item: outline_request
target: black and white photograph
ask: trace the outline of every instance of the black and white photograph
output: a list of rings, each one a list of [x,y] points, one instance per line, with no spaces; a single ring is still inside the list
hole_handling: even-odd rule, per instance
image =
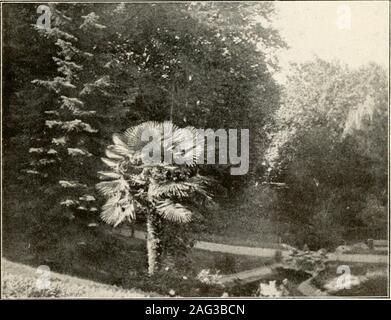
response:
[[[167,299],[219,299],[231,304],[188,308],[187,313],[196,315],[245,314],[240,299],[263,300],[390,299],[389,203],[389,1],[84,1],[1,1],[1,298],[6,300],[45,299]],[[180,309],[163,309],[151,303],[144,314],[180,317]]]

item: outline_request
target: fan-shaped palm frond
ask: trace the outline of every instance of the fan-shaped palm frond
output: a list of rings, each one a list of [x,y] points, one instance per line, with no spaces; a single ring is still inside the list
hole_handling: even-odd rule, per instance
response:
[[[178,203],[174,203],[174,202],[168,199],[166,199],[166,200],[158,202],[156,209],[159,215],[168,220],[179,223],[187,223],[191,221],[193,213],[189,209],[182,205]]]
[[[124,160],[124,157],[116,153],[111,151],[108,149],[106,149],[105,152],[106,156],[111,159],[119,161],[117,160]]]
[[[196,129],[192,127],[180,128],[169,121],[161,123],[149,121],[128,129],[122,134],[114,134],[113,139],[114,145],[109,146],[109,152],[105,152],[109,158],[126,156],[130,158],[132,157],[139,158],[146,165],[165,165],[172,164],[173,161],[179,164],[194,165],[198,158],[202,157],[203,151],[202,138]],[[152,164],[150,160],[149,149],[162,151],[160,155],[156,155]],[[149,140],[152,136],[152,141]]]
[[[194,177],[181,181],[170,181],[163,183],[154,183],[149,186],[148,194],[150,198],[168,198],[172,197],[183,198],[188,198],[193,196],[197,194],[207,199],[211,198],[210,194],[207,189],[207,185],[203,183],[201,177]]]
[[[203,154],[203,141],[201,136],[197,130],[193,127],[179,128],[168,121],[167,121],[162,124],[164,133],[162,141],[162,146],[164,151],[171,154],[175,163],[180,164],[185,164],[191,166],[197,163],[197,161]]]
[[[119,162],[117,161],[102,157],[101,159],[106,165],[114,170],[116,170],[118,168],[119,164]]]
[[[129,185],[135,187],[141,187],[146,185],[147,181],[142,175],[138,174],[128,174],[127,176],[126,174],[126,179]]]
[[[106,203],[103,207],[103,209],[101,213],[101,217],[103,221],[104,221],[108,224],[112,225],[115,227],[125,221],[131,221],[135,219],[135,214],[134,205],[132,204],[126,207],[121,207],[118,203],[112,204],[108,204]],[[111,201],[110,201],[112,198],[108,200],[111,202],[115,202],[117,199],[115,198]]]
[[[211,193],[210,191],[212,186],[215,186],[217,182],[215,179],[197,174],[188,179],[185,183],[190,187],[193,193],[197,193],[207,199],[207,200],[211,200]]]
[[[115,172],[109,171],[99,171],[98,174],[99,175],[101,179],[120,179],[122,177],[121,174]]]
[[[124,140],[124,138],[119,134],[114,134],[112,138],[114,144],[108,147],[108,151],[106,151],[106,155],[110,157],[110,158],[114,158],[129,157],[134,154],[134,150],[128,147],[128,146]]]
[[[186,185],[186,183],[184,182],[180,182],[168,181],[170,182],[162,183],[154,183],[149,186],[148,193],[149,197],[151,198],[172,197],[172,196],[181,198],[186,197],[188,197],[190,192],[190,186]]]
[[[122,136],[126,144],[129,148],[135,152],[141,152],[144,147],[150,142],[144,138],[152,136],[157,136],[162,134],[161,125],[160,123],[152,121],[148,121],[136,126],[127,129]]]
[[[178,156],[181,157],[183,162],[188,165],[195,165],[198,161],[204,154],[204,138],[198,131],[198,130],[193,127],[188,126],[188,127],[178,130],[178,134],[179,138],[174,142],[174,150],[176,151],[174,156]]]
[[[109,224],[114,225],[114,228],[121,223],[126,220],[131,221],[136,218],[135,214],[135,210],[134,201],[126,189],[119,192],[111,195],[105,204],[103,205],[101,215],[102,220]]]
[[[101,183],[96,184],[96,187],[101,194],[107,197],[107,196],[110,197],[114,194],[116,194],[124,190],[130,189],[129,188],[129,186],[127,182],[123,179],[116,179],[118,180],[105,181],[99,182]]]

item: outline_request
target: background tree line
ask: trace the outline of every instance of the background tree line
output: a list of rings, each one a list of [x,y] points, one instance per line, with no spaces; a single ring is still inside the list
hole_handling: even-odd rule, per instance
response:
[[[388,101],[387,74],[385,69],[378,65],[372,63],[355,70],[336,62],[327,62],[318,58],[313,61],[292,66],[282,97],[282,103],[269,127],[270,143],[264,155],[265,163],[265,176],[268,180],[286,183],[286,188],[278,189],[276,218],[287,225],[288,239],[296,237],[299,244],[308,243],[315,247],[324,246],[331,247],[352,239],[387,238],[387,205],[388,201],[387,188],[388,176],[387,172],[388,154],[387,147]]]

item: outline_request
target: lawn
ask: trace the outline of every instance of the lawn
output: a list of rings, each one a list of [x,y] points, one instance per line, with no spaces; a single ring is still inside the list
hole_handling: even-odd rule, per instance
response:
[[[279,236],[282,232],[283,228],[276,222],[267,217],[267,214],[260,209],[259,211],[242,209],[240,206],[231,206],[226,208],[222,207],[215,212],[211,213],[205,221],[205,228],[201,232],[196,234],[197,239],[207,241],[233,245],[254,247],[275,248],[279,248]]]
[[[171,290],[175,290],[175,295],[184,296],[220,296],[224,291],[223,287],[216,285],[207,288],[195,278],[202,269],[209,269],[213,272],[219,270],[221,274],[228,274],[262,266],[271,262],[271,260],[257,257],[241,256],[219,253],[214,253],[197,249],[191,249],[188,259],[179,259],[175,265],[163,269],[154,276],[149,278],[146,272],[147,268],[146,249],[146,241],[133,238],[125,238],[111,237],[97,229],[70,224],[64,227],[56,241],[46,243],[42,240],[32,244],[28,236],[14,232],[11,237],[6,237],[4,244],[4,256],[11,261],[31,266],[34,270],[41,265],[47,265],[51,271],[61,274],[89,280],[97,283],[115,286],[127,290],[137,290],[167,296]],[[56,292],[47,294],[54,296],[70,296],[76,292],[81,292],[81,297],[88,289],[67,290],[57,286]],[[32,295],[40,295],[36,291]]]
[[[193,268],[197,273],[203,269],[208,269],[219,270],[221,274],[230,274],[265,266],[273,262],[272,258],[253,257],[251,256],[237,255],[222,253],[206,251],[205,250],[193,249],[191,253],[191,257]]]
[[[253,217],[242,214],[240,219],[234,219],[231,217],[224,218],[225,223],[221,223],[222,218],[216,217],[210,217],[210,219],[202,229],[193,235],[195,239],[203,241],[232,245],[252,247],[260,247],[265,248],[280,249],[278,233],[278,225],[268,219],[260,217],[255,217],[253,222],[249,223]],[[135,229],[146,232],[146,227],[142,224],[136,224]]]
[[[353,296],[357,297],[362,296],[366,296],[383,297],[388,295],[388,286],[389,280],[387,276],[388,273],[387,266],[383,265],[356,263],[349,263],[351,275],[356,276],[365,276],[369,274],[379,274],[376,276],[372,277],[365,282],[357,286],[353,286],[349,289],[340,290],[332,295],[338,296]],[[337,274],[337,270],[341,263],[334,262],[329,264],[326,270],[313,280],[313,284],[317,287],[323,290],[326,283],[342,274]]]
[[[272,263],[274,259],[212,252],[198,249],[192,249],[188,257],[179,259],[173,265],[164,265],[158,273],[150,278],[147,274],[146,245],[144,240],[133,238],[108,236],[108,233],[100,233],[99,228],[88,228],[71,224],[64,227],[57,241],[44,244],[42,241],[32,245],[24,234],[13,233],[11,238],[7,237],[4,243],[4,256],[11,261],[30,266],[30,269],[16,267],[16,272],[9,272],[2,276],[10,297],[21,296],[40,297],[44,296],[57,297],[90,296],[94,290],[102,296],[128,296],[132,297],[138,294],[149,296],[158,295],[167,296],[171,295],[188,297],[193,296],[221,296],[226,290],[232,296],[252,296],[260,282],[258,281],[245,285],[238,284],[232,287],[226,288],[216,284],[206,285],[196,279],[197,274],[204,269],[209,269],[212,273],[218,270],[221,275],[235,273],[264,266]],[[371,280],[361,286],[339,292],[338,295],[360,296],[382,296],[387,295],[387,278],[380,277]],[[55,275],[54,287],[52,291],[42,292],[33,289],[36,277],[36,268],[41,265],[47,265]],[[313,283],[320,289],[329,281],[337,276],[338,263],[330,263],[326,272],[322,273]],[[376,272],[380,266],[364,264],[350,264],[352,275],[364,275],[368,272]],[[269,279],[281,281],[288,277],[293,287],[303,280],[300,276],[295,283],[296,275],[286,274],[278,272]],[[91,281],[86,283],[79,283],[87,280]],[[298,294],[293,289],[292,294]]]
[[[41,283],[41,287],[36,285],[40,280],[42,273],[37,272],[37,268],[32,267],[2,259],[2,298],[10,299],[19,298],[38,298],[42,297],[47,298],[102,298],[141,298],[159,296],[154,293],[146,293],[140,290],[130,289],[132,290],[125,290],[115,286],[107,285],[91,281],[65,275],[53,272],[50,273],[50,278],[48,278],[50,286],[46,287]]]

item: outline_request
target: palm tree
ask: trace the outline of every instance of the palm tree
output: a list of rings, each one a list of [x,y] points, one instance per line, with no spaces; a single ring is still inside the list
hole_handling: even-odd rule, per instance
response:
[[[122,134],[113,134],[113,144],[108,146],[105,152],[107,157],[101,159],[109,167],[109,171],[99,172],[101,178],[105,180],[97,184],[97,189],[107,198],[107,202],[102,206],[101,218],[107,223],[115,227],[125,221],[133,222],[140,211],[146,213],[147,235],[148,272],[151,276],[158,268],[162,252],[161,236],[164,220],[168,220],[178,223],[189,223],[196,214],[195,208],[201,203],[212,200],[208,189],[214,179],[199,175],[195,162],[203,153],[203,146],[200,142],[201,138],[193,127],[179,128],[170,122],[146,122],[128,129]],[[149,146],[159,146],[163,152],[150,161]],[[153,141],[144,141],[143,134],[154,137]],[[170,160],[178,158],[182,159],[181,164],[173,164]],[[168,158],[163,156],[169,154]]]

